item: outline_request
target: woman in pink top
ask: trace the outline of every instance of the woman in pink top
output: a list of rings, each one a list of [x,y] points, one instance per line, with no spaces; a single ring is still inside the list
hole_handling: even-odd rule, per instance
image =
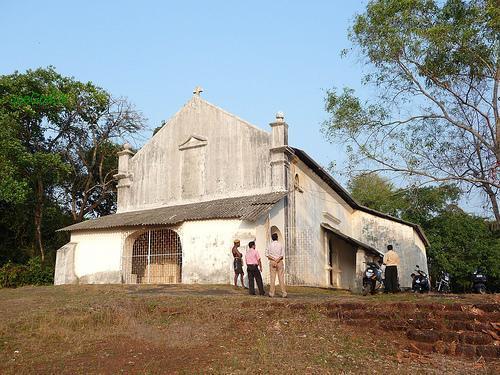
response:
[[[254,279],[257,283],[260,295],[265,295],[263,283],[261,275],[262,267],[260,255],[258,251],[256,250],[254,241],[251,241],[248,246],[248,249],[245,256],[245,260],[247,265],[247,272],[249,284],[249,295],[255,295]]]

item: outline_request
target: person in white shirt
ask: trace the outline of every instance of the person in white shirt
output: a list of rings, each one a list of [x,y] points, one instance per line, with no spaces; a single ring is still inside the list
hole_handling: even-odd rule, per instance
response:
[[[393,249],[393,245],[387,245],[387,251],[384,256],[383,261],[386,267],[385,270],[385,284],[384,293],[396,293],[399,291],[398,274],[398,267],[400,263],[400,259],[397,253]]]
[[[275,287],[276,273],[278,276],[279,284],[283,298],[287,298],[287,295],[284,277],[284,249],[280,242],[278,242],[278,236],[275,232],[272,236],[272,241],[266,250],[265,255],[269,259],[270,277],[270,284],[269,297],[274,297],[275,291]]]

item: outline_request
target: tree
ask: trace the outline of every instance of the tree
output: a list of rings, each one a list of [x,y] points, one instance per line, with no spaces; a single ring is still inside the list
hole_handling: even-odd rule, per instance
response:
[[[12,75],[0,77],[0,126],[3,137],[0,152],[0,157],[3,162],[0,168],[0,173],[5,179],[0,184],[0,200],[9,203],[27,203],[32,207],[36,245],[43,263],[45,259],[45,252],[42,239],[42,226],[44,207],[47,196],[64,177],[69,172],[68,167],[59,154],[60,147],[58,142],[61,138],[64,129],[60,116],[63,106],[62,102],[41,103],[41,98],[60,96],[68,82],[51,69],[44,70],[39,69],[35,71],[29,71],[24,75],[16,73]]]
[[[126,100],[113,98],[104,90],[90,83],[83,83],[57,73],[53,67],[45,69],[29,70],[25,74],[16,73],[0,77],[0,180],[0,203],[29,206],[32,210],[36,246],[43,262],[45,258],[43,239],[43,217],[48,208],[59,205],[62,210],[70,208],[75,221],[79,221],[86,215],[107,208],[111,210],[114,186],[111,178],[117,163],[115,155],[110,154],[117,150],[112,141],[141,129],[143,119]]]
[[[394,185],[384,178],[375,173],[365,173],[354,177],[349,182],[347,186],[353,197],[361,204],[376,210],[382,212],[392,215],[397,216],[402,206],[401,197],[396,190]]]
[[[131,136],[136,132],[143,128],[144,119],[127,100],[120,98],[113,98],[103,90],[86,85],[83,89],[79,84],[78,91],[72,95],[79,104],[74,107],[66,114],[68,129],[62,139],[64,146],[62,153],[65,161],[71,166],[70,178],[64,184],[65,200],[70,208],[74,222],[79,222],[88,217],[96,217],[114,212],[116,208],[116,183],[113,177],[117,172],[118,159],[116,154],[122,147],[113,142],[127,136]],[[89,101],[89,91],[92,95]]]
[[[29,191],[28,184],[29,186],[28,176],[22,173],[19,166],[24,165],[26,166],[29,162],[30,154],[26,153],[20,140],[15,135],[13,123],[8,124],[10,119],[4,114],[0,113],[0,124],[5,125],[0,127],[0,156],[2,156],[0,167],[0,201],[11,203],[23,202],[27,197]],[[9,158],[5,157],[7,155],[11,156]]]
[[[500,72],[500,8],[495,0],[474,0],[470,1],[450,0],[442,2],[431,0],[374,0],[369,2],[364,13],[356,17],[350,33],[350,39],[369,67],[369,73],[365,76],[364,84],[373,86],[378,94],[374,99],[364,102],[356,96],[352,89],[346,88],[341,92],[335,89],[327,92],[326,109],[330,116],[323,126],[324,133],[331,142],[347,142],[350,157],[350,171],[370,170],[390,172],[408,178],[417,178],[420,183],[451,183],[460,185],[467,193],[475,191],[485,194],[497,223],[500,223],[500,213],[497,197],[500,186],[500,120],[498,108]]]
[[[399,194],[403,197],[399,200],[404,202],[405,206],[400,215],[402,219],[417,223],[422,226],[425,230],[432,219],[451,207],[458,207],[457,202],[461,196],[461,192],[456,186],[448,184],[442,184],[438,186],[419,186],[421,187],[412,186],[405,188],[399,190]]]
[[[65,155],[65,159],[71,164],[71,171],[70,176],[63,184],[64,193],[62,199],[70,208],[71,215],[73,222],[79,222],[88,217],[97,217],[109,214],[116,211],[116,182],[112,176],[117,173],[117,152],[122,148],[118,145],[110,142],[100,143],[89,149],[82,148],[77,154],[74,149],[68,149]]]
[[[348,188],[355,200],[360,204],[379,211],[420,225],[425,229],[430,221],[449,207],[456,206],[456,202],[460,197],[460,190],[455,186],[447,184],[443,184],[438,186],[410,186],[402,188],[397,188],[385,178],[374,172],[373,173],[361,174],[352,178],[348,184]]]
[[[487,222],[482,218],[470,215],[455,207],[451,207],[434,218],[428,223],[426,230],[431,246],[428,252],[428,258],[432,274],[436,275],[442,270],[449,272],[452,277],[452,286],[454,290],[463,292],[469,290],[472,272],[479,268],[488,276],[488,284],[491,290],[497,289],[500,276],[498,264],[500,264],[500,239],[490,230]]]

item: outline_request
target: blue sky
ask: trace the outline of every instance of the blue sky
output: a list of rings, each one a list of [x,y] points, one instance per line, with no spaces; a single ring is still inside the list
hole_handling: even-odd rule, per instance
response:
[[[164,1],[88,1],[82,2],[1,0],[0,5],[0,30],[3,36],[1,45],[0,74],[53,65],[61,73],[83,81],[91,81],[117,96],[125,96],[146,116],[151,130],[173,115],[191,96],[194,86],[201,85],[204,89],[203,98],[266,130],[277,111],[284,111],[289,127],[289,143],[306,151],[324,166],[334,160],[340,169],[345,163],[344,153],[340,146],[327,143],[320,132],[321,123],[327,118],[324,108],[325,89],[347,86],[357,89],[365,98],[370,94],[359,86],[363,68],[354,57],[340,58],[341,50],[350,46],[346,33],[356,14],[362,12],[368,1]],[[143,133],[144,140],[151,136],[151,131]],[[346,179],[335,175],[344,185]]]
[[[304,149],[325,166],[332,160],[342,163],[343,158],[337,147],[325,142],[320,132],[320,124],[326,117],[324,102],[325,90],[334,86],[341,87],[345,85],[359,87],[361,66],[355,66],[354,61],[340,58],[340,51],[348,46],[347,29],[356,12],[362,12],[365,1],[175,1],[170,2],[138,1],[89,1],[73,3],[66,1],[2,1],[0,7],[0,28],[3,36],[0,75],[53,64],[60,73],[85,81],[90,80],[118,96],[127,96],[148,119],[148,125],[153,128],[172,115],[190,98],[193,88],[198,84],[204,88],[203,98],[265,129],[279,110],[284,111],[289,127],[290,144]]]

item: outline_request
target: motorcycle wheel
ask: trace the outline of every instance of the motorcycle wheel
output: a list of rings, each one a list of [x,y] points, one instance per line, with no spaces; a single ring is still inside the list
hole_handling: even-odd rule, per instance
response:
[[[486,294],[486,287],[484,285],[480,285],[478,288],[478,293],[481,294]]]
[[[363,296],[365,296],[371,293],[372,291],[372,287],[371,283],[365,283],[364,285],[363,283],[362,292]]]

